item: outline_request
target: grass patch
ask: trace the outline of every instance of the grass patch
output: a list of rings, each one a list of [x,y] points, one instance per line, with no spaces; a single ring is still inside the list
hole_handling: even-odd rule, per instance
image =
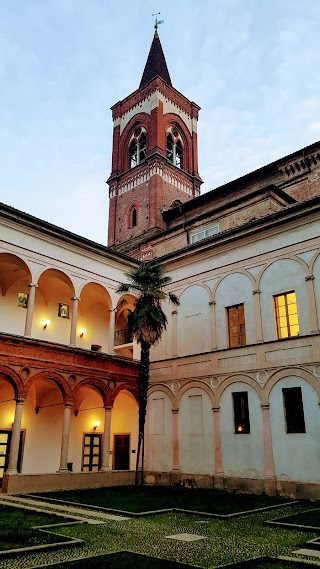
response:
[[[244,494],[230,493],[208,489],[186,489],[156,486],[146,486],[140,487],[124,486],[84,490],[51,492],[37,495],[41,497],[96,506],[114,510],[138,513],[157,510],[177,508],[207,513],[224,515],[288,503],[288,499],[275,498]]]
[[[54,524],[65,521],[63,518],[58,518],[53,515],[41,514],[26,510],[21,510],[15,507],[5,506],[0,505],[0,550],[6,550],[60,542],[64,541],[64,538],[54,534],[50,535],[31,528],[35,526]]]
[[[320,507],[319,509],[315,509],[299,513],[294,515],[283,517],[279,519],[273,520],[276,522],[286,523],[288,524],[318,528],[320,529]]]
[[[121,552],[113,553],[80,560],[56,564],[49,566],[55,569],[80,569],[84,568],[89,569],[101,569],[105,568],[112,569],[175,569],[192,569],[193,566],[179,563],[173,561],[146,556],[130,552],[123,551]]]

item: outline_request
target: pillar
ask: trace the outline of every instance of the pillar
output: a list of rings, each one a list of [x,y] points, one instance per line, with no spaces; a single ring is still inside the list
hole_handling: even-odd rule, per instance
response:
[[[114,348],[115,320],[115,312],[112,308],[109,311],[110,316],[109,319],[109,336],[108,349],[108,353],[113,354],[114,352]]]
[[[31,283],[27,286],[31,289],[30,290],[28,298],[27,309],[25,324],[25,327],[24,336],[29,337],[31,336],[31,332],[33,319],[34,309],[35,299],[35,295],[36,289],[38,285],[34,283]]]
[[[105,407],[104,431],[102,439],[102,447],[101,466],[100,471],[109,471],[110,469],[109,463],[110,451],[110,435],[111,419],[111,415],[112,407],[110,406]]]
[[[319,329],[318,316],[316,301],[314,287],[314,275],[309,275],[304,278],[307,284],[308,299],[309,303],[310,318],[311,334],[315,334],[319,333]]]
[[[72,402],[66,402],[64,408],[63,427],[62,434],[61,449],[60,466],[58,472],[68,472],[67,466],[68,456],[69,439],[70,429],[70,421]]]
[[[15,414],[12,431],[12,436],[11,440],[10,453],[8,468],[7,473],[10,474],[14,474],[18,473],[17,467],[20,441],[21,424],[24,399],[17,399],[16,403]]]
[[[211,350],[216,350],[217,347],[216,342],[216,331],[215,312],[215,301],[211,301],[209,302],[210,312],[210,320],[211,340]]]
[[[213,431],[214,445],[214,488],[220,489],[224,489],[224,475],[223,468],[222,447],[221,442],[220,419],[220,407],[212,407],[213,415],[213,425],[214,433]]]
[[[177,357],[178,353],[177,346],[177,310],[173,310],[172,313],[172,357]]]
[[[255,320],[256,338],[256,342],[258,343],[262,343],[263,341],[262,324],[261,313],[260,298],[260,294],[261,292],[258,288],[257,290],[253,290],[254,308]]]
[[[270,413],[269,404],[261,404],[262,416],[263,439],[264,453],[264,467],[265,489],[265,493],[272,496],[276,495],[276,483],[274,467],[274,463],[272,443],[272,439],[270,421]]]
[[[178,409],[173,409],[172,412],[172,467],[172,471],[176,473],[180,473],[179,454],[179,448],[178,425]]]
[[[72,347],[76,347],[76,332],[77,328],[78,310],[80,297],[73,297],[72,299],[73,303],[72,312],[71,324],[70,335],[70,344],[68,344]]]

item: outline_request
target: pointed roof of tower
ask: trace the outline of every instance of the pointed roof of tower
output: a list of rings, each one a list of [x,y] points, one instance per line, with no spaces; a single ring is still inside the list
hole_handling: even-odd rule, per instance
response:
[[[172,86],[172,85],[164,54],[162,48],[158,33],[156,28],[146,64],[144,70],[141,81],[139,87],[140,88],[144,87],[148,83],[156,76],[160,76],[168,85]]]

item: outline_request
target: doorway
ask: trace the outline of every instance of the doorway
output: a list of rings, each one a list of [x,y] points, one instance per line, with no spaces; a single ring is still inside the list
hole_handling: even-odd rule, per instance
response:
[[[84,437],[83,452],[82,467],[82,471],[89,472],[96,472],[100,470],[101,464],[101,450],[102,434],[85,434]]]
[[[130,435],[114,435],[114,470],[130,470]]]
[[[11,442],[12,436],[12,430],[0,430],[0,488],[2,485],[3,476],[8,467],[9,462]],[[17,469],[19,473],[21,470],[22,442],[23,438],[23,431],[21,431],[20,434],[19,450],[18,457],[18,462]]]

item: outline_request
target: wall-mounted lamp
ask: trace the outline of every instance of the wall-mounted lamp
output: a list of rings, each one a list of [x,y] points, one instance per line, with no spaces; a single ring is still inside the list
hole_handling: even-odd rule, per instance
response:
[[[50,320],[46,319],[47,320],[43,320],[43,327],[45,330],[50,323]]]
[[[100,426],[100,421],[96,421],[94,422],[94,426],[93,430],[95,431],[97,428],[98,427]]]
[[[85,328],[81,328],[80,331],[80,338],[84,337],[83,336],[87,331],[87,329]]]

